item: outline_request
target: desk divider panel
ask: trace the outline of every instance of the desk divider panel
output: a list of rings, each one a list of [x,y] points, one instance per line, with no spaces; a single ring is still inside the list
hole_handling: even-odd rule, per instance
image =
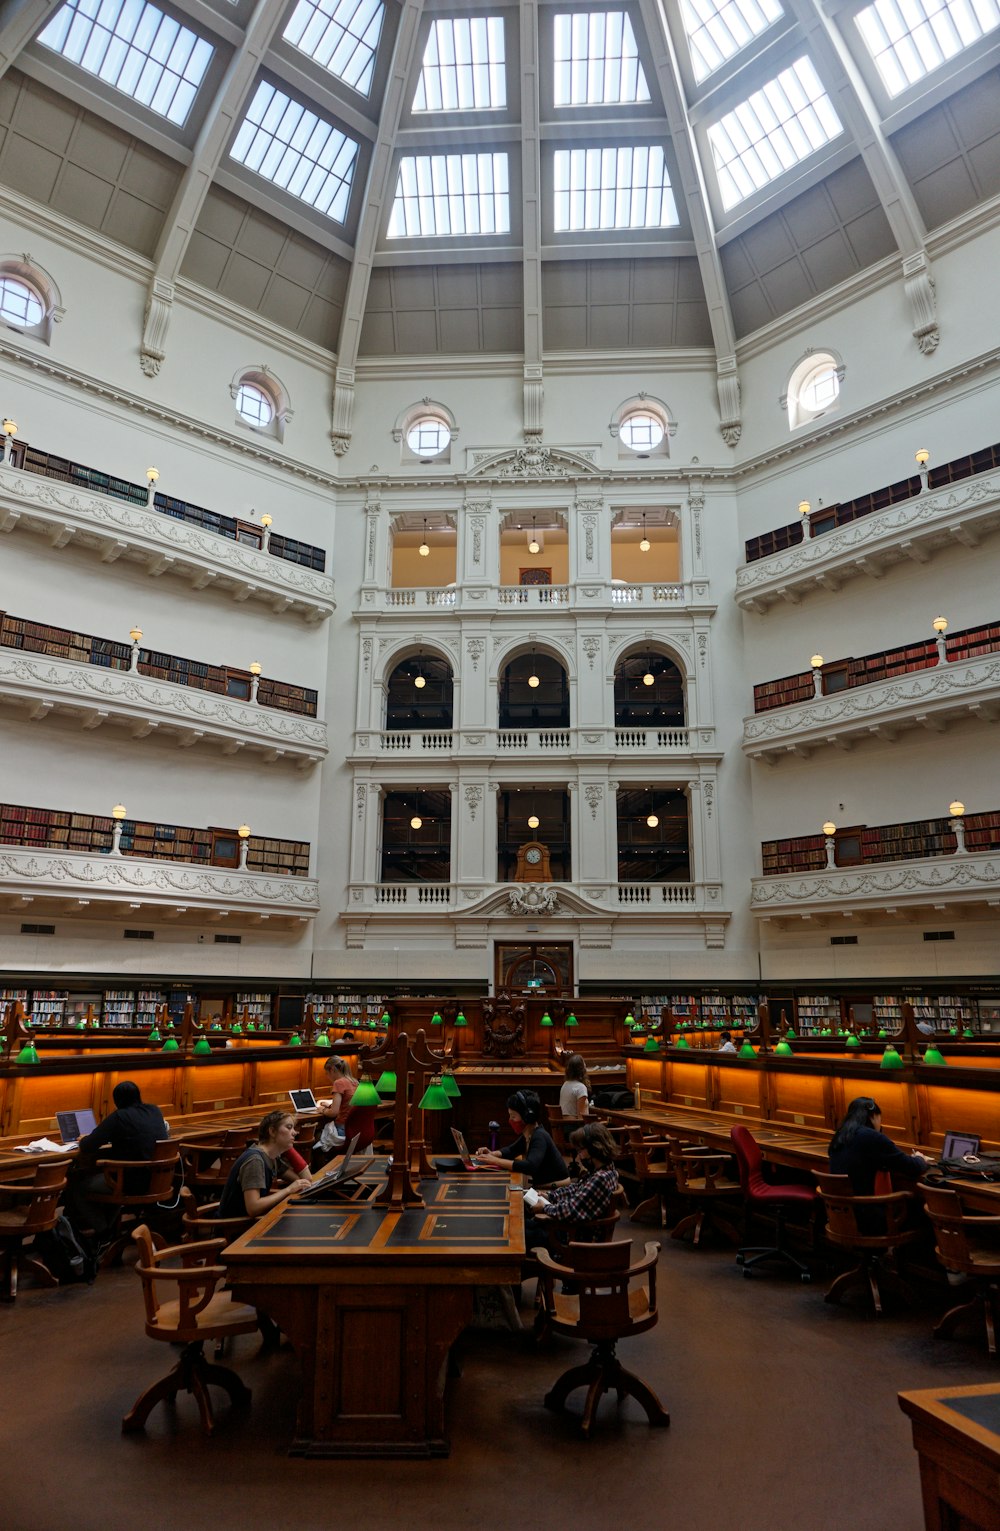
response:
[[[774,1070],[770,1076],[772,1110],[771,1119],[775,1122],[807,1127],[820,1134],[831,1133],[836,1124],[834,1078],[827,1074],[786,1073]]]
[[[737,1115],[745,1115],[752,1118],[766,1115],[764,1093],[768,1077],[765,1072],[748,1063],[744,1065],[721,1066],[716,1062],[705,1064],[710,1083],[714,1081],[714,1090],[709,1087],[714,1109]]]
[[[308,1086],[310,1081],[310,1061],[308,1057],[303,1057],[297,1048],[277,1056],[259,1060],[254,1065],[253,1101],[260,1104],[264,1110],[288,1105],[287,1091]]]
[[[708,1109],[713,1109],[710,1091],[711,1081],[709,1068],[705,1063],[672,1062],[670,1072],[668,1103]]]
[[[206,1066],[195,1063],[183,1069],[185,1098],[183,1110],[195,1111],[204,1106],[217,1109],[226,1109],[249,1103],[249,1085],[251,1066],[245,1062],[235,1060],[222,1063],[213,1062]]]

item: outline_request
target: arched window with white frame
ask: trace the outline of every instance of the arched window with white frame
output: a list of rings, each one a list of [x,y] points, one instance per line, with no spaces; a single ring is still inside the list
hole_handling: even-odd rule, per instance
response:
[[[789,428],[793,430],[822,418],[838,408],[845,367],[839,355],[833,351],[810,349],[793,368],[780,404],[787,411]]]
[[[236,424],[257,434],[283,441],[286,426],[293,416],[287,392],[282,383],[266,365],[256,367],[241,369],[235,374],[230,384],[230,393],[234,403]]]
[[[49,342],[53,325],[62,319],[64,312],[59,291],[52,277],[29,256],[0,256],[0,324],[19,334]]]
[[[458,426],[455,416],[446,405],[425,397],[403,410],[394,423],[392,432],[394,440],[400,444],[401,462],[405,464],[445,465],[451,463],[451,447],[458,434]]]
[[[611,419],[609,429],[612,439],[617,440],[619,460],[640,460],[669,457],[669,441],[677,428],[667,404],[643,392],[619,404]]]

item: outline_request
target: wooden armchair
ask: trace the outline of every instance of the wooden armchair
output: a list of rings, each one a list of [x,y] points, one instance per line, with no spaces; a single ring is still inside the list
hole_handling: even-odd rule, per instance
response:
[[[933,1331],[935,1337],[951,1336],[957,1326],[967,1318],[984,1322],[990,1356],[997,1354],[996,1337],[1000,1272],[1000,1216],[971,1214],[963,1208],[960,1195],[950,1187],[921,1184],[920,1189],[927,1212],[935,1231],[935,1255],[946,1271],[967,1276],[973,1284],[971,1299],[966,1289],[965,1299],[945,1313]],[[993,1237],[992,1247],[976,1246],[976,1233]]]
[[[223,1240],[209,1240],[155,1250],[149,1229],[141,1224],[132,1235],[140,1251],[136,1269],[142,1281],[146,1315],[145,1334],[155,1339],[184,1346],[174,1370],[144,1392],[122,1420],[123,1433],[141,1432],[152,1409],[161,1401],[174,1400],[180,1389],[192,1393],[198,1405],[204,1430],[210,1435],[215,1425],[208,1387],[212,1384],[225,1389],[234,1405],[250,1404],[250,1391],[232,1369],[208,1362],[203,1355],[204,1341],[255,1331],[259,1324],[255,1308],[236,1302],[230,1293],[216,1291],[226,1274],[225,1267],[212,1262],[223,1246]],[[175,1296],[164,1298],[161,1290],[173,1286]]]
[[[207,1200],[217,1197],[226,1184],[230,1170],[251,1139],[251,1135],[244,1129],[226,1131],[205,1138],[177,1143],[184,1185],[191,1190],[196,1198]]]
[[[67,1168],[70,1162],[69,1157],[43,1160],[36,1167],[32,1178],[25,1182],[8,1182],[0,1186],[0,1249],[3,1255],[3,1285],[0,1297],[5,1301],[14,1301],[17,1293],[18,1268],[20,1259],[49,1287],[59,1283],[43,1262],[24,1248],[37,1235],[53,1228],[59,1216],[59,1202],[67,1181]]]
[[[180,1158],[177,1144],[169,1141],[156,1142],[151,1159],[142,1161],[102,1159],[97,1160],[97,1167],[103,1170],[107,1187],[107,1191],[87,1193],[91,1202],[117,1208],[116,1219],[110,1242],[101,1259],[101,1267],[121,1263],[124,1250],[141,1215],[139,1208],[148,1211],[172,1196],[175,1172]],[[151,1236],[161,1248],[164,1243],[162,1236],[157,1233]]]
[[[248,1216],[221,1218],[217,1215],[220,1203],[216,1201],[199,1204],[195,1196],[185,1185],[180,1192],[181,1218],[184,1242],[194,1242],[209,1239],[222,1239],[224,1244],[229,1244],[252,1226],[255,1220]]]
[[[563,1262],[557,1262],[544,1250],[538,1250],[542,1281],[544,1318],[548,1328],[567,1337],[582,1339],[595,1346],[588,1362],[565,1371],[543,1400],[548,1409],[562,1409],[573,1390],[586,1385],[588,1391],[580,1429],[588,1437],[601,1396],[614,1390],[619,1403],[627,1396],[633,1396],[645,1410],[650,1426],[668,1426],[670,1419],[653,1390],[640,1378],[623,1367],[616,1354],[617,1341],[652,1329],[659,1317],[656,1302],[656,1266],[660,1244],[646,1243],[644,1256],[633,1264],[629,1239],[607,1243],[569,1244]],[[570,1292],[555,1290],[556,1277],[572,1288]]]
[[[898,1249],[919,1239],[920,1229],[907,1225],[915,1199],[912,1191],[897,1191],[881,1195],[856,1196],[848,1176],[814,1173],[826,1214],[826,1238],[829,1243],[859,1255],[860,1263],[835,1278],[825,1295],[825,1302],[834,1303],[853,1285],[867,1286],[877,1315],[883,1312],[880,1283],[905,1296],[905,1288],[895,1264]]]
[[[640,1199],[630,1213],[632,1221],[641,1221],[648,1216],[654,1216],[662,1228],[667,1224],[666,1197],[668,1190],[676,1185],[676,1173],[670,1158],[671,1140],[645,1135],[639,1126],[629,1126],[625,1151],[631,1161],[631,1167],[622,1167],[619,1172],[622,1180],[635,1186]]]
[[[692,1245],[698,1246],[705,1226],[713,1228],[732,1244],[739,1245],[740,1237],[736,1224],[726,1212],[733,1213],[740,1193],[740,1183],[729,1176],[730,1155],[703,1147],[686,1145],[678,1139],[671,1142],[671,1158],[678,1196],[690,1205],[691,1210],[679,1220],[671,1233],[672,1239],[682,1239],[691,1230],[693,1234]]]

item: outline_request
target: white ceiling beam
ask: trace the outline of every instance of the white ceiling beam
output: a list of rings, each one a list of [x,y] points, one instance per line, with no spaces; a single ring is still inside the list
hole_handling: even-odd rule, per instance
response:
[[[522,0],[520,8],[522,213],[523,325],[523,434],[527,442],[541,443],[543,435],[543,407],[544,401],[543,354],[542,260],[539,76],[540,62],[538,47],[538,0]]]
[[[10,0],[0,7],[0,78],[12,66],[24,48],[44,25],[51,14],[57,10],[63,0]]]
[[[392,190],[394,148],[404,104],[410,63],[416,54],[416,37],[424,6],[423,0],[403,0],[403,2],[360,214],[354,256],[342,317],[337,352],[331,434],[334,453],[339,457],[346,453],[351,442],[356,369],[361,333],[379,231],[382,225],[385,206]]]

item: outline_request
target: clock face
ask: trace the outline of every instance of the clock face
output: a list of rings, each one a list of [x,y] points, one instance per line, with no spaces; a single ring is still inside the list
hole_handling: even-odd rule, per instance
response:
[[[532,847],[526,851],[525,856],[526,862],[531,865],[535,865],[541,862],[542,856],[540,849],[536,847]]]

